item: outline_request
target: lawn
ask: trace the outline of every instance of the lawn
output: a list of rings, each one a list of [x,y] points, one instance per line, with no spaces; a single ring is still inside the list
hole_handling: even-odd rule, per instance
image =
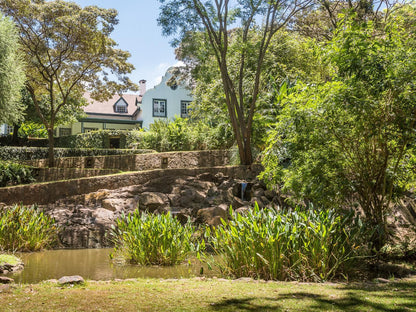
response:
[[[50,283],[44,283],[33,285],[17,285],[5,288],[0,293],[0,311],[7,311],[191,311],[416,311],[416,277],[406,279],[393,280],[387,283],[368,282],[364,283],[326,283],[322,284],[287,282],[266,282],[246,280],[198,279],[160,280],[156,279],[145,279],[104,282],[97,282],[89,281],[83,286],[67,286],[63,287]]]

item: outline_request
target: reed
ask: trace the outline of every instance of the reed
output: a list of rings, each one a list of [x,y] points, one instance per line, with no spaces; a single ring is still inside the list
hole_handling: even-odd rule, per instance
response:
[[[34,205],[29,207],[21,205],[17,205],[7,208],[5,207],[0,209],[0,249],[13,252],[18,251],[37,251],[45,248],[51,245],[57,239],[57,228],[53,219],[42,212]]]
[[[128,215],[123,215],[116,220],[116,224],[113,228],[111,233],[115,247],[114,246],[115,253],[121,255],[125,260],[142,265],[171,265],[181,263],[194,250],[196,245],[193,238],[194,229],[189,220],[184,226],[168,212],[167,214],[152,214],[136,210]]]
[[[223,274],[235,277],[248,277],[271,280],[325,281],[348,271],[348,265],[362,253],[364,249],[365,229],[360,219],[351,211],[341,214],[333,210],[317,210],[312,208],[306,209],[297,208],[292,210],[259,209],[257,205],[254,209],[243,215],[230,212],[232,219],[228,224],[223,220],[223,225],[206,231],[207,242],[214,251],[215,257],[206,253],[201,253],[201,258],[220,269]]]

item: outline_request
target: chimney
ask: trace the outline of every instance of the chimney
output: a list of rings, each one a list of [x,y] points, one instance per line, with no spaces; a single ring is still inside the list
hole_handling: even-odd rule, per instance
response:
[[[142,96],[143,96],[146,91],[146,80],[140,80],[139,83],[139,95]]]

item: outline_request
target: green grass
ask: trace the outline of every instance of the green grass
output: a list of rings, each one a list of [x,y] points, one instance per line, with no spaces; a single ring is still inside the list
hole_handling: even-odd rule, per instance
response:
[[[14,286],[0,295],[2,311],[400,311],[416,311],[416,277],[410,279],[398,280],[386,284],[368,283],[338,284],[315,283],[238,281],[214,279],[189,279],[171,280],[145,279],[118,282],[88,282],[85,286],[63,287],[47,283],[43,284]]]
[[[15,265],[22,262],[21,261],[18,257],[17,257],[13,255],[5,254],[0,254],[0,265],[2,265],[6,263],[13,265]]]

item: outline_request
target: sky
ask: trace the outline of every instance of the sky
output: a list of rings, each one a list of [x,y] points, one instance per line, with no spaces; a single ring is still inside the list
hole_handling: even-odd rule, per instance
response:
[[[104,8],[113,8],[117,10],[119,22],[111,36],[118,44],[118,48],[129,51],[131,55],[129,62],[133,64],[135,69],[130,75],[130,79],[136,83],[143,79],[147,80],[147,90],[160,82],[161,78],[169,67],[179,63],[175,59],[174,49],[169,44],[172,38],[162,36],[162,28],[156,24],[159,13],[159,2],[155,0],[71,0],[83,7],[90,5],[95,5]]]

